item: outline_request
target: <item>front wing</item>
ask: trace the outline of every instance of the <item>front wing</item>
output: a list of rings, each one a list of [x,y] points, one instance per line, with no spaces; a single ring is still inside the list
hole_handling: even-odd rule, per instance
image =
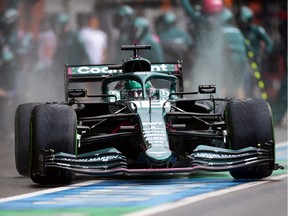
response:
[[[254,167],[258,165],[267,165],[275,166],[271,169],[277,169],[282,167],[274,164],[274,151],[272,147],[268,149],[249,147],[237,150],[232,150],[208,146],[200,145],[188,157],[189,161],[189,165],[183,166],[178,166],[166,168],[129,169],[127,163],[126,157],[122,155],[119,151],[114,148],[109,148],[98,151],[91,152],[75,156],[70,154],[62,153],[52,153],[54,152],[44,150],[43,153],[45,158],[45,162],[42,168],[38,169],[44,171],[39,175],[45,175],[46,169],[63,169],[67,171],[82,174],[94,175],[99,177],[123,175],[126,176],[151,175],[162,175],[185,174],[190,174],[197,171],[227,171],[247,167]]]

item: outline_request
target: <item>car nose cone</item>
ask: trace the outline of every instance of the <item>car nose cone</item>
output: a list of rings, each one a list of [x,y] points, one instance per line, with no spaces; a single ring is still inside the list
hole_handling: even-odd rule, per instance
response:
[[[170,150],[162,146],[153,146],[148,149],[147,149],[145,153],[149,160],[155,162],[159,163],[164,162],[166,162],[170,160],[172,153]]]

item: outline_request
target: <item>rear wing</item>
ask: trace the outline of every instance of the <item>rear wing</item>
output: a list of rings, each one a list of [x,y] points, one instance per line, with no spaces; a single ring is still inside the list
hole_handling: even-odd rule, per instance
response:
[[[116,75],[120,73],[122,73],[122,65],[110,65],[104,64],[106,65],[66,65],[66,70],[67,78],[69,82],[88,82],[101,81],[105,78],[111,75]],[[153,72],[157,72],[169,74],[177,76],[182,76],[182,63],[180,62],[174,62],[170,63],[151,63],[151,71]]]
[[[68,99],[69,85],[71,83],[77,83],[98,82],[102,82],[106,77],[111,76],[117,76],[118,74],[122,74],[122,65],[113,65],[104,64],[100,65],[66,65],[65,72],[65,83],[66,99]],[[182,61],[177,62],[163,63],[151,63],[151,71],[156,72],[168,74],[176,76],[178,78],[180,90],[184,89],[183,88],[182,71]]]

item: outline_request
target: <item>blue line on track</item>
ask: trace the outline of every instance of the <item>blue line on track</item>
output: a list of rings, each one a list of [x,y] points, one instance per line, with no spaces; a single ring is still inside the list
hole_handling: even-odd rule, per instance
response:
[[[187,179],[155,180],[117,180],[107,181],[87,186],[65,190],[65,191],[42,195],[10,202],[0,204],[0,210],[16,210],[47,209],[71,208],[108,207],[112,207],[147,206],[147,207],[159,205],[164,203],[176,201],[185,198],[234,186],[247,182],[248,181],[235,181],[232,179],[220,180],[210,179],[212,180],[195,179],[185,178]]]

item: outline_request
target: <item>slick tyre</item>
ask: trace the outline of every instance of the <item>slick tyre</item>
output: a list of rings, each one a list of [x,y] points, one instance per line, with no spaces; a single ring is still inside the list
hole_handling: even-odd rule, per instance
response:
[[[15,118],[15,160],[16,168],[19,174],[25,176],[29,176],[29,154],[30,132],[30,116],[33,109],[36,105],[39,105],[39,103],[25,103],[27,104],[22,104],[18,106],[16,111]]]
[[[73,108],[66,105],[54,104],[50,105],[46,104],[37,106],[33,109],[31,121],[32,125],[31,139],[31,151],[30,174],[31,179],[36,183],[43,184],[63,184],[70,183],[75,175],[66,171],[52,168],[45,168],[45,161],[44,150],[48,150],[52,149],[55,153],[60,152],[72,154],[75,154],[76,134],[77,125],[76,120],[76,114]]]
[[[274,132],[271,109],[268,103],[264,99],[257,99],[231,100],[227,105],[226,112],[226,116],[228,135],[228,143],[231,149],[235,150],[247,147],[258,147],[259,144],[263,148],[273,148],[273,154],[275,150],[275,143]],[[241,179],[254,178],[258,179],[266,177],[271,175],[273,171],[275,159],[273,155],[273,162],[270,164],[264,164],[259,166],[243,168],[230,171],[231,176],[237,179]],[[270,142],[273,145],[269,147],[263,144]]]

